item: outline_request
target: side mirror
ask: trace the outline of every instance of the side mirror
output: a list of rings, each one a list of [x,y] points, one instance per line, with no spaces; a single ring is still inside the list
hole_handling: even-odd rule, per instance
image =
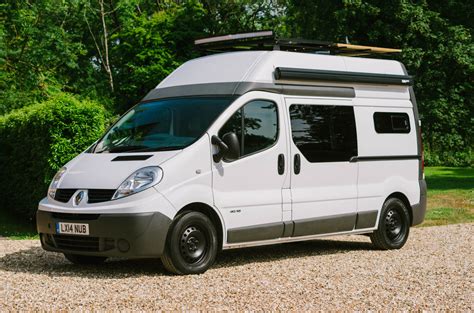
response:
[[[224,159],[228,161],[234,161],[240,157],[240,148],[238,138],[236,134],[232,132],[224,134],[222,139],[215,135],[213,135],[211,139],[211,143],[219,148],[219,151],[213,155],[213,160],[217,163]]]
[[[227,161],[234,161],[240,158],[240,146],[239,141],[237,136],[234,132],[230,132],[223,135],[222,140],[228,147],[228,149],[223,158]]]

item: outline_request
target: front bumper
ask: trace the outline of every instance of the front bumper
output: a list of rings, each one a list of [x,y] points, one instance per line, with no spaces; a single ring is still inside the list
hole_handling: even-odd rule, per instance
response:
[[[172,220],[159,212],[124,214],[89,214],[67,213],[50,212],[37,210],[37,227],[42,246],[45,250],[64,253],[86,255],[112,257],[160,257],[164,250],[166,238]],[[56,234],[56,222],[85,223],[89,224],[89,236]]]

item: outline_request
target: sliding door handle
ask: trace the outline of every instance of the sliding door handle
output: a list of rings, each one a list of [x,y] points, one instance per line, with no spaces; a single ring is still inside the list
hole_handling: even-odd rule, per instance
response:
[[[301,159],[299,154],[295,154],[294,159],[294,172],[297,176],[300,172],[301,168]]]
[[[278,157],[278,163],[277,167],[278,169],[278,173],[279,175],[283,175],[285,170],[285,161],[284,154],[279,154]]]

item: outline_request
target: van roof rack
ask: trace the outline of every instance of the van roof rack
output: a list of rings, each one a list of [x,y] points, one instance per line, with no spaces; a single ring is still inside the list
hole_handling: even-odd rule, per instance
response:
[[[377,54],[400,53],[402,49],[397,49],[339,43],[335,43],[323,41],[300,39],[279,38],[272,30],[246,33],[231,34],[220,36],[206,38],[195,40],[195,47],[199,50],[206,53],[212,53],[238,51],[265,50],[276,50],[298,52],[335,55],[350,56],[364,56]]]

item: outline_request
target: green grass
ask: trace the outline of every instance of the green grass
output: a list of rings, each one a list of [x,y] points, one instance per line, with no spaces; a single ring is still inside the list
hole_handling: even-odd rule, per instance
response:
[[[420,226],[446,225],[446,224],[474,222],[474,168],[429,167],[425,169],[425,175],[428,186],[428,208],[424,223]],[[38,237],[33,221],[31,221],[8,215],[0,210],[0,236],[12,239],[37,239]]]
[[[442,225],[458,223],[474,222],[474,168],[429,167],[425,169],[425,175],[428,187],[428,207],[425,222],[420,226],[427,226]]]

